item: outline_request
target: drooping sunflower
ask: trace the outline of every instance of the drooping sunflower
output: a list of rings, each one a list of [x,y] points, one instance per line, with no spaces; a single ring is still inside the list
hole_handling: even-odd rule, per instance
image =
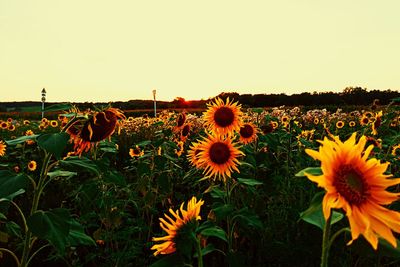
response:
[[[36,161],[33,160],[29,162],[27,166],[30,172],[31,171],[35,171],[37,167],[37,165]]]
[[[226,181],[227,177],[231,177],[231,173],[234,171],[240,172],[237,167],[240,163],[239,162],[238,157],[245,154],[236,147],[236,143],[232,143],[231,139],[227,137],[209,135],[208,138],[204,138],[204,140],[200,143],[199,148],[202,152],[199,152],[199,162],[202,166],[206,175],[215,179],[220,179]]]
[[[225,103],[221,98],[216,98],[214,102],[207,104],[208,108],[206,112],[204,112],[205,125],[208,130],[215,135],[231,136],[235,134],[233,133],[240,130],[242,113],[241,109],[241,105],[236,102],[230,101],[228,97]]]
[[[185,141],[189,135],[191,127],[191,124],[189,123],[187,124],[185,124],[182,128],[180,132],[180,139],[181,141]]]
[[[129,154],[132,158],[136,157],[140,157],[144,155],[144,151],[142,150],[136,145],[134,148],[130,148],[129,153]]]
[[[185,112],[181,112],[183,113],[180,113],[177,117],[176,121],[177,123],[176,127],[179,128],[183,127],[184,123],[185,125],[186,120],[186,116]]]
[[[177,244],[181,230],[186,226],[192,223],[196,223],[196,221],[201,220],[200,213],[200,209],[204,202],[205,201],[201,200],[197,201],[196,197],[192,197],[192,198],[187,204],[186,211],[184,208],[184,203],[181,204],[180,209],[175,211],[171,209],[168,209],[172,216],[172,219],[168,214],[164,214],[165,218],[159,218],[160,222],[160,226],[168,235],[161,237],[153,237],[153,241],[162,243],[153,245],[150,250],[155,250],[154,255],[155,257],[159,254],[169,254],[174,253],[177,249]]]
[[[242,144],[247,144],[253,142],[257,137],[258,130],[257,129],[252,123],[246,123],[244,124],[243,124],[239,131],[240,137],[240,142],[244,143]]]
[[[0,143],[0,156],[4,156],[6,151],[6,147],[7,147],[5,143],[1,140]]]
[[[71,139],[74,143],[74,149],[76,155],[80,155],[84,152],[87,152],[92,147],[99,142],[106,139],[111,137],[115,130],[118,123],[118,119],[125,119],[125,117],[121,110],[114,108],[108,108],[103,111],[99,112],[95,112],[90,118],[84,121],[82,120],[78,120],[69,126],[66,132],[69,133]]]
[[[377,128],[380,127],[382,121],[382,117],[383,115],[381,110],[380,112],[376,113],[375,117],[372,124],[372,132],[370,132],[374,135],[378,135]]]
[[[362,136],[356,143],[356,133],[353,133],[349,139],[344,142],[340,141],[339,137],[334,137],[333,141],[325,137],[324,141],[319,141],[322,145],[317,152],[306,148],[306,153],[315,159],[321,161],[321,167],[323,174],[318,176],[305,173],[309,179],[325,189],[326,193],[323,199],[323,213],[326,220],[329,218],[332,208],[337,209],[343,209],[346,213],[350,224],[352,240],[347,244],[350,244],[362,234],[376,251],[378,242],[378,237],[385,239],[396,248],[397,242],[391,231],[400,232],[400,213],[395,211],[389,210],[381,205],[387,205],[399,199],[399,193],[392,193],[385,190],[386,188],[400,183],[400,179],[388,179],[392,176],[384,174],[388,167],[389,163],[382,163],[378,160],[374,158],[368,158],[374,146],[370,145],[364,150],[367,140],[366,136]]]
[[[344,127],[344,122],[340,120],[336,122],[336,128],[340,129]]]

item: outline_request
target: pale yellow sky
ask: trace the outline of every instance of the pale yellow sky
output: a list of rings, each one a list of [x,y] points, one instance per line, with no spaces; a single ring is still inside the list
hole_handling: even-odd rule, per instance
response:
[[[157,98],[169,101],[179,96],[189,99],[206,99],[223,91],[243,93],[299,93],[305,91],[340,91],[347,86],[400,90],[400,0],[337,0],[333,1],[317,0],[203,0],[199,1],[183,0],[118,0],[114,1],[84,0],[0,0],[0,79],[1,101],[41,100],[40,90],[45,86],[48,101],[110,101],[136,99],[152,99],[152,90],[157,88]]]

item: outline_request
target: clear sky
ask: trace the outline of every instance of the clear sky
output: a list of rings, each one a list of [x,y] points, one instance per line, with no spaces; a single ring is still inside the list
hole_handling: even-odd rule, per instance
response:
[[[212,97],[223,91],[243,93],[294,93],[320,91],[341,91],[347,86],[360,86],[369,88],[400,90],[400,0],[394,0],[258,0],[158,0],[106,0],[0,0],[0,101],[41,100],[40,90],[45,86],[48,101],[111,101],[137,99],[152,99],[152,90],[157,88],[157,99],[170,101],[179,95],[188,100]]]

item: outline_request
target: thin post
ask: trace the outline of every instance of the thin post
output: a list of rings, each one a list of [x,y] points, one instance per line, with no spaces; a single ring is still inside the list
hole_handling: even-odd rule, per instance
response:
[[[154,106],[154,117],[156,117],[156,90],[151,91],[153,92]]]
[[[46,98],[46,91],[44,87],[41,92],[42,98],[41,97],[42,103],[42,110],[41,108],[42,112],[42,120],[44,117],[44,106]]]

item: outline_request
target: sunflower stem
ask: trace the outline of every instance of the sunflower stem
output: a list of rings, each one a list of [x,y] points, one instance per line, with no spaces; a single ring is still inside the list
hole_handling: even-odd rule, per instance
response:
[[[321,258],[321,267],[327,267],[328,265],[328,259],[330,244],[331,244],[330,239],[331,218],[331,211],[329,215],[329,216],[325,223],[323,231],[322,249]]]
[[[201,248],[200,239],[198,238],[196,238],[197,247],[198,261],[198,267],[203,267],[202,249]]]

